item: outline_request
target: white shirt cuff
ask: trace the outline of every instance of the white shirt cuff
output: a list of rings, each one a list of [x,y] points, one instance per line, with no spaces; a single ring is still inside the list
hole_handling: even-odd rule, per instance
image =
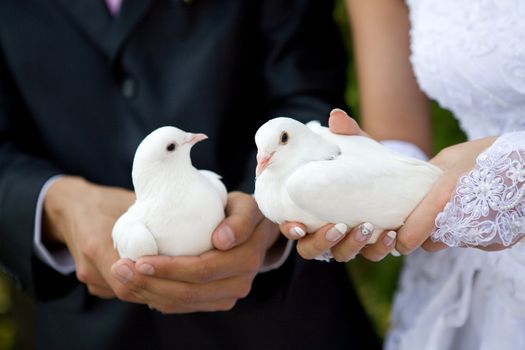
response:
[[[65,275],[69,274],[75,271],[76,268],[72,257],[70,253],[66,248],[55,250],[50,252],[41,241],[42,232],[41,232],[43,209],[44,200],[48,190],[62,175],[57,175],[47,180],[41,190],[37,200],[35,217],[34,232],[33,248],[36,255],[40,260],[50,267]]]
[[[283,238],[279,238],[277,242],[270,248],[266,255],[265,260],[262,266],[259,271],[261,273],[268,272],[277,269],[282,266],[289,256],[292,250],[294,241],[287,240],[285,244],[281,243]]]
[[[379,142],[391,150],[395,152],[421,160],[427,161],[428,157],[419,147],[412,143],[406,141],[398,140],[383,140]]]

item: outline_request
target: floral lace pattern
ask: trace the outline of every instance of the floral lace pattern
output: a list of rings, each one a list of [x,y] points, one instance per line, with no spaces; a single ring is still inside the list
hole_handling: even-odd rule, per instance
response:
[[[411,20],[411,60],[419,85],[426,94],[454,113],[470,140],[492,135],[501,135],[509,131],[525,130],[525,20],[525,0],[408,0]]]
[[[453,113],[470,140],[525,130],[525,0],[407,0],[410,13],[411,35],[411,62],[420,87],[428,96]],[[392,327],[385,342],[385,350],[450,350],[454,349],[501,350],[525,349],[525,242],[497,252],[487,252],[477,249],[448,248],[436,253],[428,253],[420,249],[404,258],[403,272],[392,312]],[[459,244],[462,240],[455,238],[457,227],[462,234],[474,215],[461,212],[462,203],[453,201],[441,217],[437,233]],[[497,179],[502,179],[506,189],[514,180],[518,188],[524,185],[520,178],[521,166],[511,162],[524,157],[523,132],[521,138],[517,137],[513,146],[515,152],[495,159],[505,160],[510,172],[493,171]],[[489,208],[489,215],[469,223],[488,221],[488,227],[504,227],[509,225],[513,213],[524,213],[523,200],[512,209],[504,211]],[[489,200],[465,199],[464,205],[474,202],[473,208],[498,199],[492,195]],[[512,241],[512,235],[504,235],[506,241]],[[475,236],[479,231],[474,230],[473,234],[465,237]],[[513,230],[500,229],[504,234]]]
[[[525,132],[516,132],[503,135],[487,150],[478,156],[475,168],[459,179],[455,192],[443,211],[437,217],[435,221],[436,228],[432,234],[432,240],[441,241],[450,246],[485,246],[496,243],[508,246],[514,243],[525,235]]]

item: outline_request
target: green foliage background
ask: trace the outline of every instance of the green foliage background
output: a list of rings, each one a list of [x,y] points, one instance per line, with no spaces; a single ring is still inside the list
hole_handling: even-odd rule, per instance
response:
[[[14,323],[11,316],[11,297],[7,281],[3,275],[0,275],[0,349],[10,349],[14,341],[15,331]]]
[[[378,334],[383,337],[389,326],[389,318],[392,301],[403,259],[389,256],[381,262],[373,263],[359,257],[353,261],[347,264],[349,273]],[[9,350],[17,348],[28,348],[30,343],[26,338],[28,330],[31,330],[31,307],[27,305],[27,299],[18,293],[14,293],[6,278],[0,274],[0,350]],[[437,104],[432,103],[433,131],[433,149],[435,153],[445,147],[465,140],[464,134],[460,131],[456,121],[449,112],[440,108]],[[359,120],[359,95],[355,71],[351,60],[348,70],[348,82],[346,96],[348,104],[353,107],[355,117]],[[350,34],[342,0],[336,0],[336,9],[334,15],[341,28],[341,31],[346,42],[350,59],[352,55]]]

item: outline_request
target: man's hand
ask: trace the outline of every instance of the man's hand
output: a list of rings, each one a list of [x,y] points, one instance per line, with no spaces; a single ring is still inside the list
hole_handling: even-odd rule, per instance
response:
[[[117,296],[122,300],[147,304],[164,313],[186,313],[190,312],[227,310],[231,309],[240,298],[244,298],[249,294],[253,280],[261,267],[267,250],[272,246],[278,237],[278,228],[262,216],[252,196],[238,192],[229,193],[226,211],[227,217],[215,230],[212,237],[213,243],[216,249],[195,257],[181,257],[151,256],[143,257],[135,263],[126,259],[121,259],[112,266],[112,275],[121,282],[116,289]]]
[[[44,201],[43,230],[43,238],[46,245],[61,243],[65,244],[75,260],[77,278],[86,285],[91,294],[104,298],[110,298],[115,296],[114,290],[120,283],[111,275],[110,267],[119,257],[112,244],[111,234],[114,223],[134,202],[135,196],[132,191],[116,188],[95,185],[86,181],[81,178],[65,176],[56,181],[50,188]]]
[[[360,253],[366,258],[373,261],[378,261],[382,259],[392,251],[395,245],[396,232],[392,231],[388,232],[383,232],[375,243],[367,245],[370,235],[373,230],[373,225],[369,223],[365,223],[349,230],[345,225],[327,225],[315,232],[305,236],[305,227],[302,223],[286,222],[280,226],[281,231],[288,239],[295,240],[299,240],[297,244],[297,251],[304,259],[311,259],[321,255],[325,251],[330,250],[337,261],[348,261]],[[330,130],[336,134],[369,136],[362,131],[356,121],[348,116],[345,112],[339,109],[335,109],[330,112],[329,125]],[[340,231],[344,228],[344,232]]]

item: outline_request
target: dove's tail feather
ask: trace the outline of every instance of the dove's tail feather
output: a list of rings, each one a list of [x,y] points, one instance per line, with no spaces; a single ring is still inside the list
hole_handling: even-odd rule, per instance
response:
[[[130,213],[126,212],[118,219],[113,228],[112,235],[114,246],[117,250],[121,258],[127,258],[136,261],[142,256],[149,255],[158,255],[158,248],[155,239],[152,234],[144,224]]]

